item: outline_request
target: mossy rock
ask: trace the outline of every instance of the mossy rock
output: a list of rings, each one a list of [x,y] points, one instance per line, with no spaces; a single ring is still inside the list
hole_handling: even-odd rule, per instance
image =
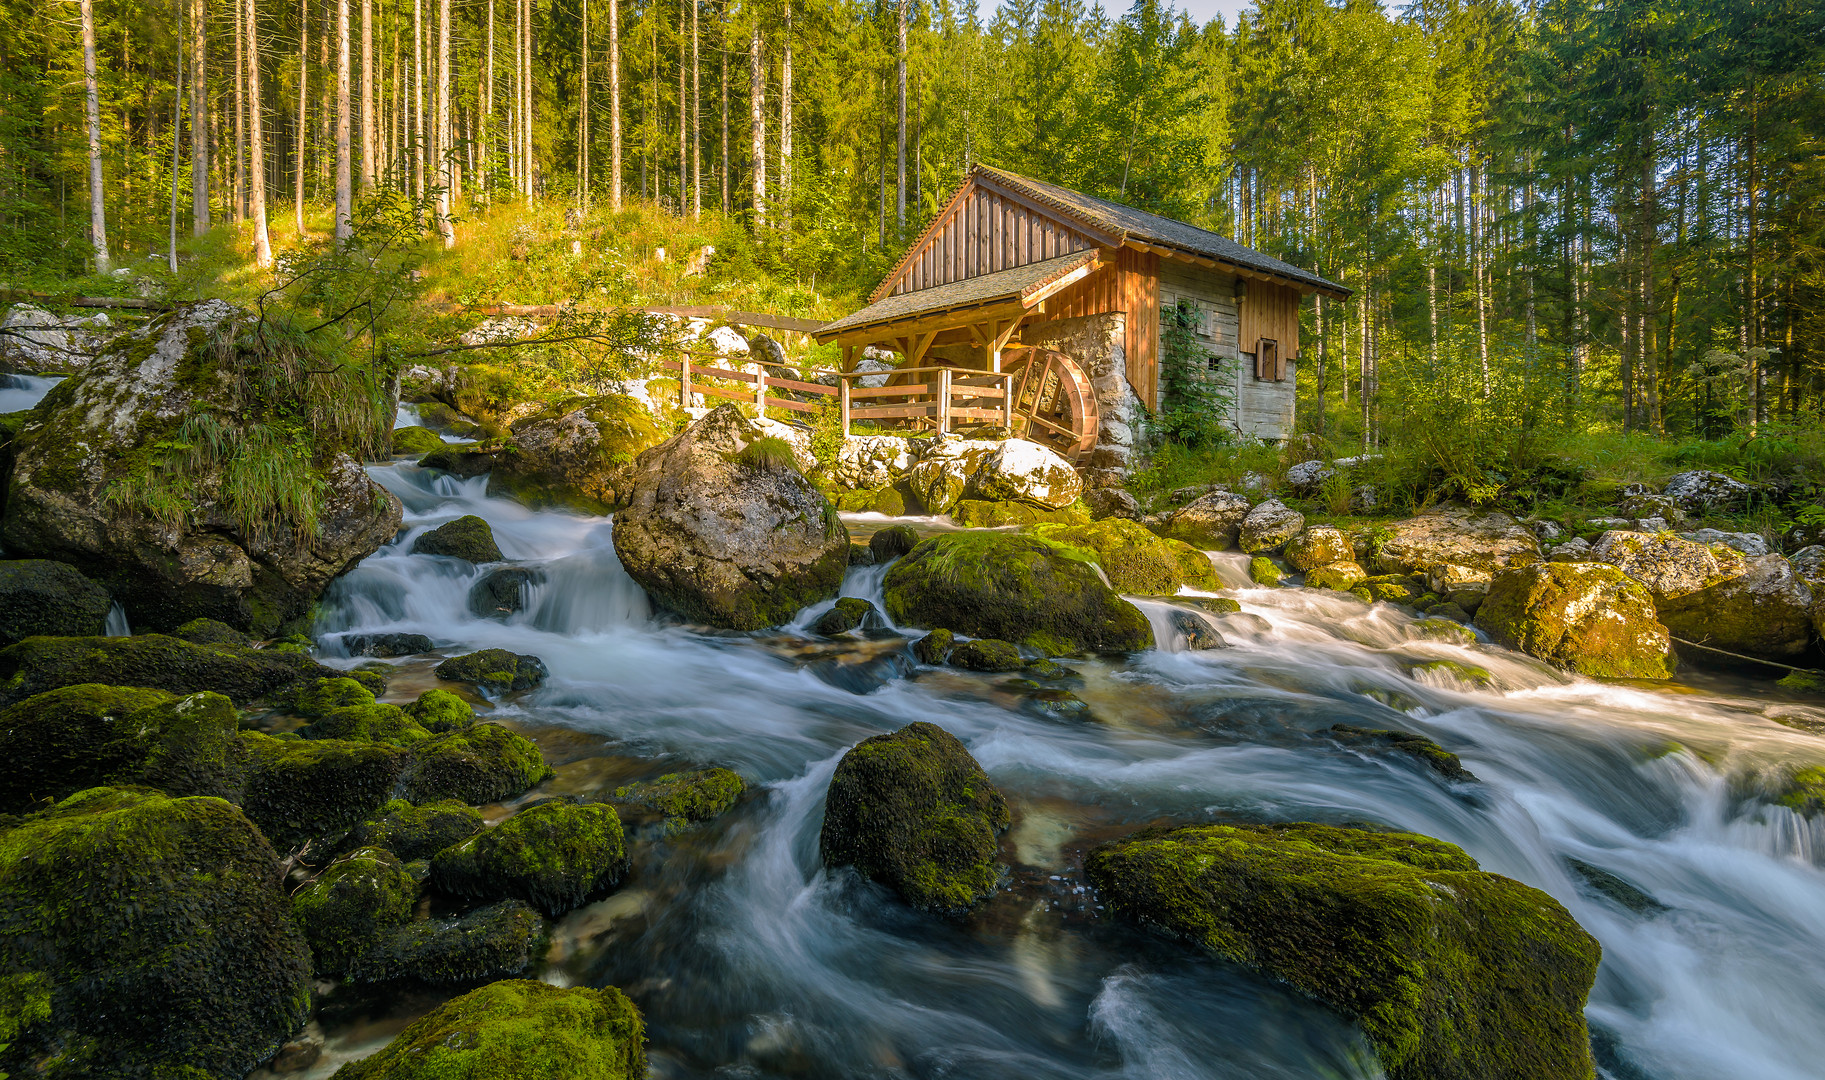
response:
[[[1476,623],[1496,644],[1519,650],[1590,677],[1669,679],[1678,665],[1668,630],[1657,621],[1653,599],[1647,589],[1607,563],[1543,563],[1501,571],[1493,577],[1487,597],[1478,609]]]
[[[251,647],[255,641],[252,637],[218,620],[198,617],[176,628],[170,635],[195,644]]]
[[[414,802],[423,803],[452,798],[473,805],[491,803],[520,794],[553,775],[536,745],[521,736],[495,724],[482,724],[436,735],[415,747],[412,762],[403,779],[405,796]]]
[[[471,683],[479,687],[501,693],[529,689],[540,685],[549,673],[543,662],[536,656],[512,653],[503,649],[486,649],[445,660],[433,670],[439,679]]]
[[[1111,585],[1117,592],[1146,595],[1169,595],[1186,586],[1210,592],[1224,587],[1208,557],[1201,551],[1181,541],[1159,537],[1138,522],[1123,518],[1109,518],[1083,525],[1041,525],[1031,528],[1034,534],[1050,540],[1094,552]]]
[[[915,547],[919,541],[919,535],[910,525],[894,525],[877,530],[869,539],[868,546],[877,563],[885,563],[892,559],[905,555]]]
[[[1347,592],[1355,588],[1366,575],[1361,566],[1352,561],[1335,563],[1317,567],[1307,571],[1305,577],[1305,583],[1308,587]],[[1372,603],[1373,592],[1368,596]]]
[[[1294,986],[1360,1023],[1390,1080],[1588,1080],[1594,1072],[1583,1009],[1600,960],[1601,948],[1554,899],[1539,890],[1479,869],[1476,861],[1454,845],[1411,833],[1381,833],[1311,824],[1276,826],[1193,826],[1171,830],[1148,830],[1091,851],[1085,873],[1116,915],[1179,937]]]
[[[528,807],[506,821],[432,857],[431,882],[445,894],[488,900],[519,898],[554,918],[617,886],[629,864],[620,819],[612,806],[551,801]]]
[[[472,706],[452,692],[439,689],[424,691],[413,703],[404,707],[407,714],[427,730],[435,734],[466,729],[474,724],[475,716]]]
[[[67,564],[42,559],[0,560],[0,646],[8,646],[32,636],[47,635],[91,636],[101,634],[113,601],[107,591]]]
[[[1347,745],[1378,745],[1415,757],[1441,776],[1454,781],[1475,781],[1476,777],[1464,768],[1458,756],[1444,749],[1435,741],[1420,735],[1403,731],[1382,729],[1367,729],[1350,725],[1332,725],[1331,733]]]
[[[1366,582],[1357,586],[1371,602],[1385,602],[1401,604],[1409,604],[1420,594],[1410,586],[1402,583],[1376,582],[1370,583]]]
[[[844,754],[829,785],[820,842],[821,859],[828,866],[854,866],[858,872],[895,890],[914,908],[943,913],[963,913],[993,894],[999,875],[997,838],[1012,820],[1005,800],[961,742],[935,724],[916,722],[896,732],[866,739]]]
[[[416,907],[419,885],[393,853],[378,847],[363,847],[336,860],[292,895],[293,912],[311,947],[315,974],[340,979],[358,958],[375,948],[397,928],[410,921]]]
[[[644,404],[624,394],[563,399],[532,415],[512,422],[512,441],[500,455],[489,481],[488,494],[515,499],[532,508],[554,507],[601,514],[625,504],[626,484],[621,474],[641,452],[666,437],[658,420]]]
[[[1480,689],[1493,685],[1494,677],[1491,672],[1484,668],[1447,659],[1436,659],[1414,664],[1410,671],[1414,676],[1430,675],[1464,687]]]
[[[614,794],[615,801],[644,807],[663,816],[669,827],[680,828],[714,819],[732,808],[747,786],[740,775],[726,768],[711,768],[689,772],[665,774],[654,779],[616,788]]]
[[[298,734],[307,739],[338,739],[388,743],[401,746],[409,746],[430,738],[432,734],[398,706],[384,703],[372,703],[333,709],[312,723],[299,729]]]
[[[1017,646],[1010,642],[994,639],[975,639],[956,644],[948,656],[948,662],[953,666],[979,672],[1008,672],[1022,670],[1026,666]]]
[[[299,687],[291,701],[291,709],[300,716],[310,719],[322,718],[339,709],[376,704],[376,694],[359,680],[343,676],[320,678]]]
[[[1443,618],[1427,618],[1414,621],[1411,628],[1421,639],[1461,645],[1470,645],[1476,641],[1475,632],[1461,622]]]
[[[375,814],[356,826],[350,833],[349,841],[358,846],[381,848],[393,852],[404,863],[427,858],[440,851],[466,840],[480,832],[485,827],[480,812],[458,800],[448,799],[416,805],[401,798],[386,802]]]
[[[1311,526],[1286,543],[1285,560],[1296,569],[1309,572],[1318,568],[1342,562],[1355,562],[1356,556],[1351,539],[1338,529],[1328,526]]]
[[[517,980],[493,983],[447,1002],[408,1027],[375,1055],[343,1066],[332,1080],[640,1080],[647,1075],[644,1025],[639,1011],[618,989],[558,988],[542,982]]]
[[[430,429],[420,426],[411,426],[394,429],[391,442],[393,455],[418,457],[446,449],[446,442]]]
[[[1368,587],[1358,586],[1347,590],[1348,594],[1352,596],[1366,604],[1373,604],[1375,601],[1375,597]]]
[[[955,646],[955,635],[948,629],[939,628],[931,631],[913,644],[913,650],[920,663],[933,666],[944,664]]]
[[[498,451],[490,450],[484,451],[447,446],[426,455],[416,463],[423,468],[434,469],[464,479],[469,479],[489,473],[493,470],[499,457]]]
[[[223,800],[207,797],[172,798],[151,792],[92,787],[0,834],[0,979],[32,979],[38,1021],[27,1023],[0,1055],[0,1067],[16,1076],[113,1077],[240,1077],[274,1054],[309,1018],[310,953],[289,908],[273,848],[242,812]],[[56,1054],[47,1074],[38,1069],[45,1054]]]
[[[248,815],[275,844],[288,848],[304,841],[337,833],[359,823],[388,801],[412,757],[410,750],[383,743],[276,738],[258,733],[243,733],[240,738],[250,757],[242,805]]]
[[[549,926],[544,917],[520,900],[505,900],[454,918],[436,918],[397,926],[351,963],[345,976],[353,983],[372,983],[406,980],[429,985],[459,985],[522,975],[542,958],[549,940]]]
[[[1144,614],[1103,584],[1092,564],[1092,553],[1031,535],[968,531],[951,533],[923,540],[889,570],[884,580],[886,612],[896,624],[947,628],[972,636],[1014,641],[1053,655],[1089,651],[1121,652],[1148,648],[1154,643],[1151,627]]]
[[[487,521],[475,515],[465,515],[420,535],[414,542],[410,553],[457,558],[475,564],[498,562],[504,559]]]
[[[219,645],[200,645],[165,635],[149,634],[130,637],[34,637],[0,650],[0,706],[57,688],[84,683],[155,688],[180,695],[212,690],[242,704],[290,691],[304,682],[346,674],[315,663],[308,656]]]
[[[1774,800],[1775,804],[1785,807],[1807,818],[1825,816],[1825,767],[1811,766],[1795,770],[1782,785]]]
[[[851,541],[848,553],[848,565],[852,568],[859,566],[872,566],[876,564],[876,560],[874,554],[867,545]]]
[[[1249,568],[1250,579],[1257,584],[1267,587],[1276,587],[1280,585],[1285,575],[1272,559],[1258,554],[1250,559]]]
[[[1807,670],[1806,671],[1796,670],[1778,679],[1776,684],[1786,689],[1815,694],[1825,693],[1825,673]]]
[[[827,612],[813,624],[812,630],[820,635],[833,636],[857,629],[867,629],[886,625],[870,601],[861,598],[845,597],[837,600],[831,610]]]
[[[1213,597],[1205,598],[1181,597],[1174,598],[1174,602],[1186,604],[1214,614],[1222,615],[1240,613],[1242,609],[1238,600],[1226,597]]]
[[[1087,509],[1080,503],[1074,503],[1061,509],[1046,509],[1021,502],[960,499],[950,508],[949,515],[957,524],[972,529],[986,529],[1010,526],[1028,526],[1047,523],[1060,524],[1081,524],[1089,522],[1090,516]]]

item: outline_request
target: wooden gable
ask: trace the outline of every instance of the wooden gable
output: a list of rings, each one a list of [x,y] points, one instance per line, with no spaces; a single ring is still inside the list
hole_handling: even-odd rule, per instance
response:
[[[870,298],[871,302],[893,295],[917,291],[1090,249],[1119,247],[1122,238],[1068,220],[1056,212],[979,174],[973,174],[960,188]]]

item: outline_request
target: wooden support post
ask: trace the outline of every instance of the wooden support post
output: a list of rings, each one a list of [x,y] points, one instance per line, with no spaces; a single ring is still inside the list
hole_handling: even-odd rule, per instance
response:
[[[680,409],[687,409],[691,407],[690,390],[690,380],[691,362],[688,354],[681,354],[680,365]]]
[[[853,371],[855,367],[857,347],[853,345],[843,345],[842,350],[841,370],[846,372]]]
[[[758,414],[761,418],[765,418],[767,377],[764,366],[757,364],[755,399]]]
[[[839,385],[838,395],[839,399],[839,410],[842,433],[846,439],[850,433],[850,400],[851,380],[839,377],[838,381]]]
[[[1012,436],[1013,430],[1014,400],[1014,377],[1010,374],[1002,376],[1002,386],[1004,395],[1002,404],[1003,418],[1003,426]]]
[[[951,403],[951,368],[945,367],[938,371],[938,385],[937,422],[940,435],[948,434]]]

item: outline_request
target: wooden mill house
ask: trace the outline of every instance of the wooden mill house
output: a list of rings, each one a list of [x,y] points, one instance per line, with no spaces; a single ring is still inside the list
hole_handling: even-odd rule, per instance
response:
[[[1051,444],[1085,468],[1124,468],[1138,410],[1160,407],[1160,343],[1169,319],[1187,320],[1210,359],[1204,378],[1225,383],[1234,406],[1228,420],[1238,433],[1276,441],[1292,433],[1302,297],[1313,292],[1344,299],[1350,290],[1205,229],[978,164],[861,310],[814,330],[817,341],[842,345],[847,373],[864,347],[885,347],[903,357],[888,387],[845,386],[845,418],[931,418],[942,431],[967,422],[1011,422],[1016,433]]]

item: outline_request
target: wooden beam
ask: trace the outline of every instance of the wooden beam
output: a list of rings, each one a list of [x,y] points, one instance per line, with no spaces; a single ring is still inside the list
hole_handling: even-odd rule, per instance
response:
[[[1025,312],[1025,307],[1017,300],[1010,301],[1005,298],[998,298],[994,304],[970,305],[879,322],[845,330],[822,339],[823,343],[860,346],[873,345],[893,345],[900,335],[921,333],[928,330],[945,330],[966,326],[973,322]]]
[[[934,329],[912,336],[912,346],[907,355],[907,362],[909,366],[916,366],[922,361],[929,349],[938,331]]]

